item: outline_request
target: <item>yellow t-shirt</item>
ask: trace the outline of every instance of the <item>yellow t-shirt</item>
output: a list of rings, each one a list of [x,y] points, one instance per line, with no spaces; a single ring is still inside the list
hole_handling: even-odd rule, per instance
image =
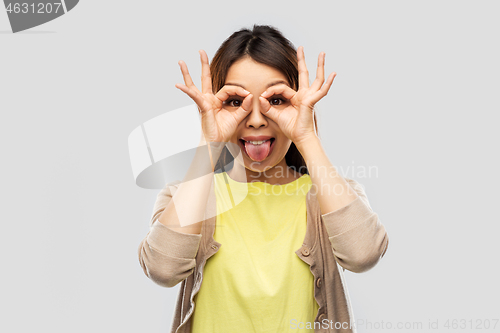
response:
[[[307,173],[290,183],[283,185],[271,185],[265,182],[243,183],[232,180],[225,172],[214,175],[217,207],[217,214],[214,239],[221,244],[219,251],[206,261],[202,286],[194,299],[195,307],[192,320],[192,333],[257,333],[296,332],[299,327],[304,331],[313,332],[304,328],[307,322],[313,323],[318,311],[318,305],[314,297],[314,278],[309,266],[299,258],[295,252],[302,246],[306,231],[306,195],[312,184],[310,177]]]

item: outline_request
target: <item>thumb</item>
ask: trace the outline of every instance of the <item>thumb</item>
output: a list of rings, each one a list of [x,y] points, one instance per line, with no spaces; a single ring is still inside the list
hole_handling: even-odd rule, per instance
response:
[[[234,111],[234,117],[237,123],[238,124],[239,124],[246,118],[249,113],[249,111],[248,111],[242,107],[241,107]]]
[[[275,109],[271,107],[271,106],[268,100],[262,97],[259,97],[260,104],[261,106],[261,110],[263,114],[272,120],[277,123],[277,113]]]
[[[244,99],[241,105],[234,113],[235,120],[236,120],[238,124],[249,114],[249,111],[252,104],[253,96],[252,94],[248,94]]]

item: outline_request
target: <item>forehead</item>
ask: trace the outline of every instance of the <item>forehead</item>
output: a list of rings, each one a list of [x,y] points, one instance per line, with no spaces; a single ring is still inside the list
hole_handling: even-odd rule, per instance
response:
[[[247,86],[251,88],[262,87],[266,87],[271,83],[277,84],[276,82],[284,83],[289,86],[290,86],[286,76],[277,69],[267,65],[258,62],[248,57],[236,61],[229,69],[226,77],[225,84],[234,84],[242,86],[246,89]]]

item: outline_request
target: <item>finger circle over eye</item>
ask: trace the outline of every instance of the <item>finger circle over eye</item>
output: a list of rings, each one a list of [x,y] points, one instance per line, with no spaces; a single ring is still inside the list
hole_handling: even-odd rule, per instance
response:
[[[265,114],[271,107],[271,106],[269,102],[266,98],[260,97],[259,96],[259,101],[261,105],[262,110]]]
[[[236,106],[240,107],[247,108],[251,105],[253,97],[253,95],[251,94],[249,94],[241,100],[234,100],[239,102],[239,105]]]
[[[265,98],[269,98],[275,94],[280,94],[284,97],[288,99],[291,99],[295,94],[297,92],[290,87],[284,84],[279,84],[268,88],[263,94],[262,92],[261,97]]]
[[[270,105],[269,101],[265,98],[261,97],[259,97],[259,100],[263,106],[270,106]]]
[[[245,97],[250,94],[250,93],[241,87],[235,86],[224,86],[217,92],[215,96],[221,100],[224,101],[230,97],[228,96],[237,95],[238,95],[242,97]]]
[[[273,106],[277,106],[281,105],[286,102],[281,98],[277,97],[276,98],[272,98],[269,100],[269,104]],[[274,103],[274,101],[279,101],[276,103]]]
[[[247,110],[251,107],[253,98],[253,96],[252,94],[248,94],[243,100],[240,106],[245,110]]]

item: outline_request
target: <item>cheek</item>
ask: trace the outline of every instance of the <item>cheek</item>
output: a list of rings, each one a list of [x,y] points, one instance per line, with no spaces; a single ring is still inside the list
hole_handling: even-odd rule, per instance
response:
[[[277,140],[280,142],[276,142],[277,144],[274,148],[274,149],[277,154],[275,155],[285,156],[288,151],[291,144],[291,141],[287,138],[280,137],[281,140]]]

